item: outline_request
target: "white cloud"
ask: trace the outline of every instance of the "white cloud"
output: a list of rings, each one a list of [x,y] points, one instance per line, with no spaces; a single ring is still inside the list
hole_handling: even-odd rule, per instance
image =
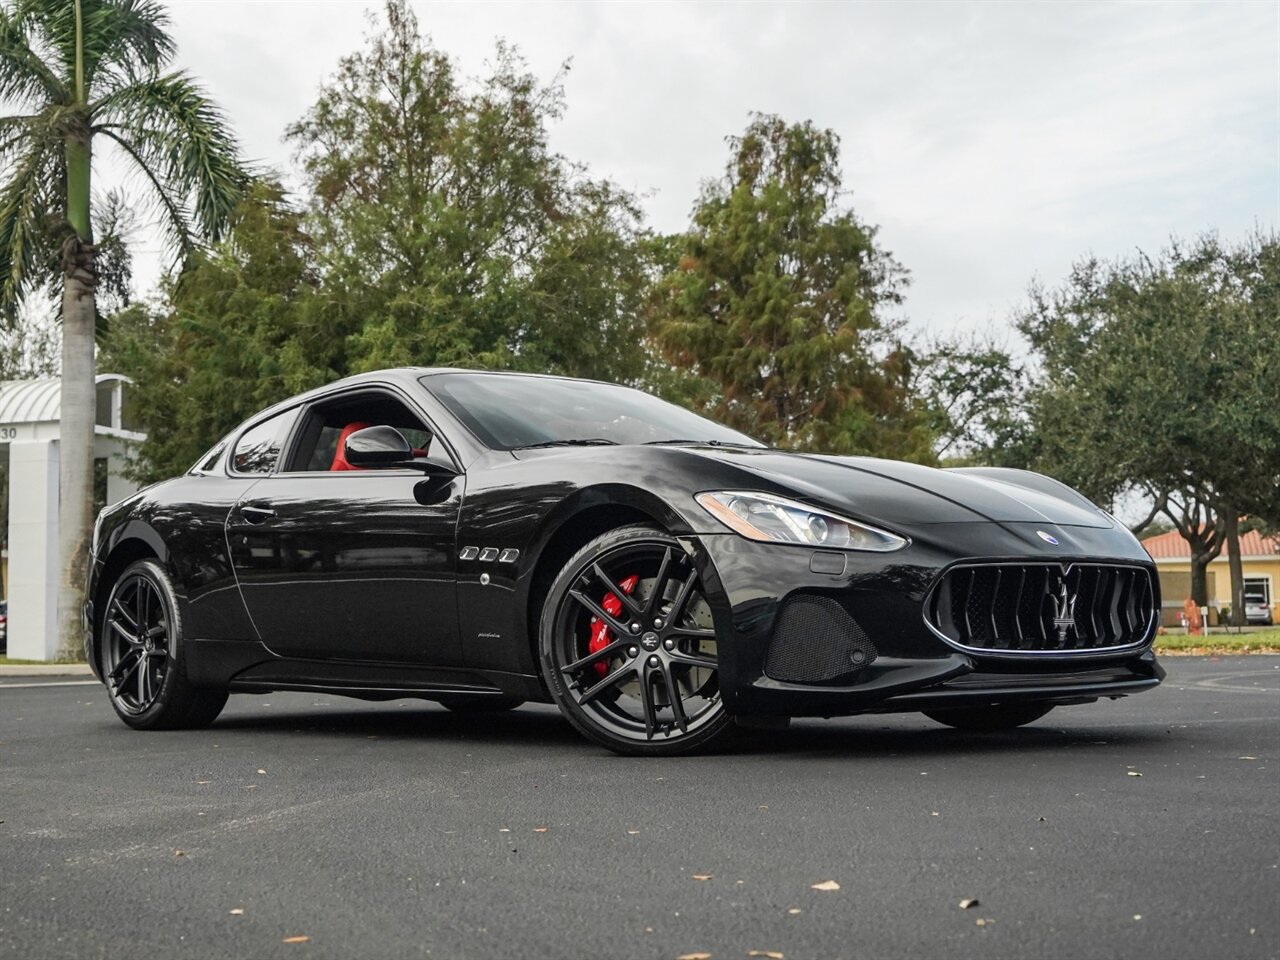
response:
[[[860,216],[881,226],[883,241],[914,274],[905,313],[929,329],[1004,322],[1034,274],[1054,282],[1086,251],[1109,256],[1213,227],[1230,236],[1280,224],[1280,10],[1276,4],[833,4],[792,2],[767,4],[673,3],[424,3],[416,6],[423,28],[471,74],[478,74],[499,35],[518,45],[538,74],[547,78],[569,57],[568,113],[552,133],[555,147],[645,196],[651,224],[666,231],[683,227],[701,179],[721,171],[725,136],[742,130],[752,109],[815,121],[842,134],[847,185]],[[231,115],[251,157],[285,166],[290,152],[280,139],[285,125],[301,116],[341,55],[356,48],[366,30],[365,4],[183,0],[170,7],[182,65],[198,74]]]

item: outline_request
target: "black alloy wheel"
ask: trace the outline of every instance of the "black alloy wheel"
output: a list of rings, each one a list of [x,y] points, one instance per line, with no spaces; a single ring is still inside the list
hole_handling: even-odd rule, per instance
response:
[[[164,729],[203,726],[214,720],[225,704],[228,691],[196,688],[187,681],[185,663],[180,659],[181,621],[171,583],[163,568],[153,560],[142,560],[131,565],[113,585],[102,613],[99,626],[100,662],[112,706],[125,723],[137,729]]]
[[[701,580],[688,555],[674,538],[655,528],[635,524],[598,536],[570,559],[551,588],[542,614],[540,649],[544,679],[565,716],[582,734],[620,754],[673,755],[707,748],[733,728],[719,690],[715,627]]]
[[[981,707],[954,708],[923,711],[925,715],[939,723],[963,730],[975,732],[996,732],[1015,728],[1034,722],[1050,712],[1055,705],[1035,702],[997,704]]]

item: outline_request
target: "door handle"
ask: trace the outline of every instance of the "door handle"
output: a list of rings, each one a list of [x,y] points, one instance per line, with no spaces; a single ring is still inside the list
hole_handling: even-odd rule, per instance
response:
[[[245,521],[251,524],[259,524],[276,515],[275,509],[267,507],[250,505],[240,506],[240,511]]]

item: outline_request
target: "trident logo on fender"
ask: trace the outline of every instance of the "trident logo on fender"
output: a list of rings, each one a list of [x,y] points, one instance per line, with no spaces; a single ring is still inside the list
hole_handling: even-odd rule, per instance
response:
[[[1070,593],[1065,578],[1059,584],[1058,594],[1050,597],[1053,603],[1053,624],[1058,633],[1058,641],[1060,645],[1065,643],[1068,632],[1075,629],[1074,610],[1078,597]]]

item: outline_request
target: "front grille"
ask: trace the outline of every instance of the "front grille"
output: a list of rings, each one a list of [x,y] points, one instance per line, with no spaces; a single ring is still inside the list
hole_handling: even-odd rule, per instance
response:
[[[1140,645],[1148,639],[1156,616],[1156,597],[1149,571],[1143,567],[1086,563],[1064,565],[1053,563],[1029,564],[990,563],[956,566],[947,571],[933,590],[925,607],[926,619],[935,630],[956,645],[980,651],[1045,652],[1098,650]]]

